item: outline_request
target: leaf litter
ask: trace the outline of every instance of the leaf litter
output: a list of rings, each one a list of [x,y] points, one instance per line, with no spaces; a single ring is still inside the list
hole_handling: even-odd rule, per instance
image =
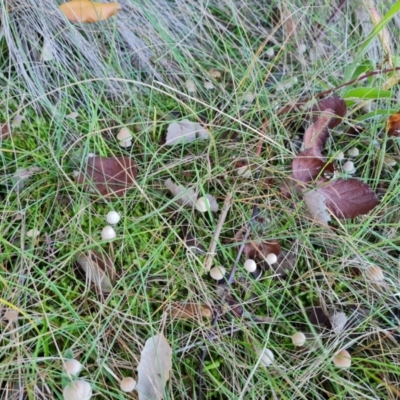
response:
[[[209,133],[201,124],[192,122],[186,119],[182,120],[173,122],[168,126],[167,132],[166,141],[165,145],[169,146],[173,146],[177,144],[183,144],[190,143],[198,139],[209,139]]]

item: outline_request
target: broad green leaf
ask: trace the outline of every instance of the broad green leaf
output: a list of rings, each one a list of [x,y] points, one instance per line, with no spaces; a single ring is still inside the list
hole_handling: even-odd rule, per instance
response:
[[[367,87],[360,87],[362,88],[357,88],[348,90],[344,95],[343,98],[346,99],[356,98],[365,99],[371,99],[390,98],[393,96],[392,92],[388,90],[383,90],[379,88]]]

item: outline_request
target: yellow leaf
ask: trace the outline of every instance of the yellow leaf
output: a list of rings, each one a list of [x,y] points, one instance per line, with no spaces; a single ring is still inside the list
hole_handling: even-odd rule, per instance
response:
[[[61,10],[69,21],[74,22],[91,22],[89,23],[105,20],[111,17],[121,10],[120,4],[116,3],[102,3],[92,2],[85,0],[75,0],[68,2],[64,3],[59,6]]]

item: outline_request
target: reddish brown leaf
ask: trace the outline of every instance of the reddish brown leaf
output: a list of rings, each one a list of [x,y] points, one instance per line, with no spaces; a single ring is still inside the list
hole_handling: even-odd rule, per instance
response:
[[[314,150],[314,154],[316,155],[320,154],[329,136],[329,132],[328,127],[333,115],[333,110],[327,108],[323,113],[306,131],[304,137],[304,149],[313,148]]]
[[[137,174],[137,170],[135,162],[131,158],[123,156],[117,157],[106,157],[92,156],[94,157],[89,157],[87,167],[85,172],[79,174],[76,179],[80,183],[88,183],[92,182],[98,191],[105,196],[115,195],[120,197],[124,195],[126,191],[132,187]]]
[[[193,318],[197,319],[202,318],[212,318],[212,311],[210,307],[206,304],[194,303],[174,302],[167,306],[165,310],[166,310],[171,318],[176,319],[184,319]]]
[[[325,165],[325,161],[323,157],[319,157],[315,156],[313,148],[310,148],[300,153],[293,159],[292,163],[292,167],[293,175],[294,179],[304,182],[308,182],[314,180],[321,172]]]
[[[345,101],[341,98],[337,96],[333,96],[320,100],[317,105],[313,107],[313,112],[319,111],[323,113],[328,110],[330,110],[336,115],[341,118],[333,118],[329,121],[328,128],[331,129],[335,127],[341,123],[342,119],[347,113],[347,107]],[[318,116],[314,116],[313,120],[315,121],[320,118]]]
[[[388,136],[396,137],[400,137],[400,112],[394,114],[389,117],[388,124]]]
[[[260,260],[264,260],[267,255],[272,253],[278,256],[281,250],[279,241],[274,240],[269,242],[259,242],[261,243],[253,242],[247,243],[244,248],[243,253],[247,259]]]
[[[339,179],[326,183],[320,183],[319,187],[317,190],[325,196],[325,203],[328,209],[338,218],[354,218],[358,216],[366,214],[378,205],[379,201],[376,195],[369,186],[360,180],[352,179],[345,180],[343,179]]]

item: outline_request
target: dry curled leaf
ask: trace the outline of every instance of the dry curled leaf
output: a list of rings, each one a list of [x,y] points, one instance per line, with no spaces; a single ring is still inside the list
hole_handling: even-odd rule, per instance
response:
[[[333,173],[333,164],[327,164],[322,156],[315,156],[313,148],[310,148],[298,154],[293,160],[292,164],[293,178],[300,181],[305,182],[309,182],[313,180],[319,176],[323,170],[328,171]]]
[[[115,280],[115,272],[114,265],[110,257],[95,251],[89,251],[86,253],[79,253],[77,256],[76,261],[85,273],[87,281],[92,283],[100,293],[106,294],[112,291]]]
[[[195,123],[185,119],[181,121],[171,123],[168,128],[167,132],[166,141],[165,145],[172,146],[178,144],[183,144],[192,142],[197,139],[208,139],[209,137],[208,131],[199,123]]]
[[[139,400],[160,400],[164,398],[164,393],[166,382],[168,381],[170,372],[172,368],[172,349],[163,334],[159,334],[149,338],[146,342],[141,354],[140,362],[138,366],[138,382],[136,388],[135,388],[138,393]]]
[[[174,184],[170,178],[164,182],[164,184],[174,197],[174,201],[180,204],[185,205],[194,206],[196,203],[197,197],[196,193],[193,189],[189,188],[190,189],[183,187],[185,186]]]
[[[338,117],[331,118],[328,124],[328,128],[331,129],[335,127],[341,123],[342,119],[347,113],[347,106],[344,100],[337,96],[332,96],[323,99],[319,101],[317,105],[314,106],[312,110],[314,113],[318,112],[323,113],[328,110],[332,110],[330,111]],[[316,115],[313,117],[313,121],[316,121],[320,116]]]
[[[333,117],[333,110],[327,108],[323,113],[306,131],[304,137],[304,149],[310,149],[308,148],[314,149],[314,155],[318,155],[322,153],[321,152],[329,136],[329,124]]]
[[[85,0],[72,0],[74,1],[67,2],[60,5],[59,8],[70,22],[85,22],[92,23],[100,21],[105,20],[113,16],[122,9],[120,5],[116,2],[112,3],[101,3],[93,2]]]
[[[183,302],[174,302],[167,306],[165,310],[172,319],[187,319],[192,318],[196,319],[207,318],[212,318],[212,311],[210,307],[206,304],[187,302],[189,303]]]
[[[395,137],[400,137],[400,112],[399,112],[395,114],[394,114],[389,117],[387,126],[388,132],[388,136]]]
[[[326,226],[331,219],[326,203],[326,199],[323,194],[316,190],[306,190],[303,194],[304,201],[308,208],[313,219],[325,225]]]
[[[280,243],[276,240],[272,241],[266,242],[251,242],[247,243],[244,247],[243,253],[247,259],[252,259],[256,261],[260,260],[261,261],[265,260],[268,254],[274,254],[278,256],[281,252]]]
[[[88,158],[86,170],[87,171],[78,173],[76,177],[77,182],[83,184],[93,184],[99,193],[105,196],[115,195],[120,197],[124,195],[127,190],[134,186],[133,184],[137,174],[137,170],[135,162],[131,158],[123,156],[117,157],[105,157],[93,156]]]

